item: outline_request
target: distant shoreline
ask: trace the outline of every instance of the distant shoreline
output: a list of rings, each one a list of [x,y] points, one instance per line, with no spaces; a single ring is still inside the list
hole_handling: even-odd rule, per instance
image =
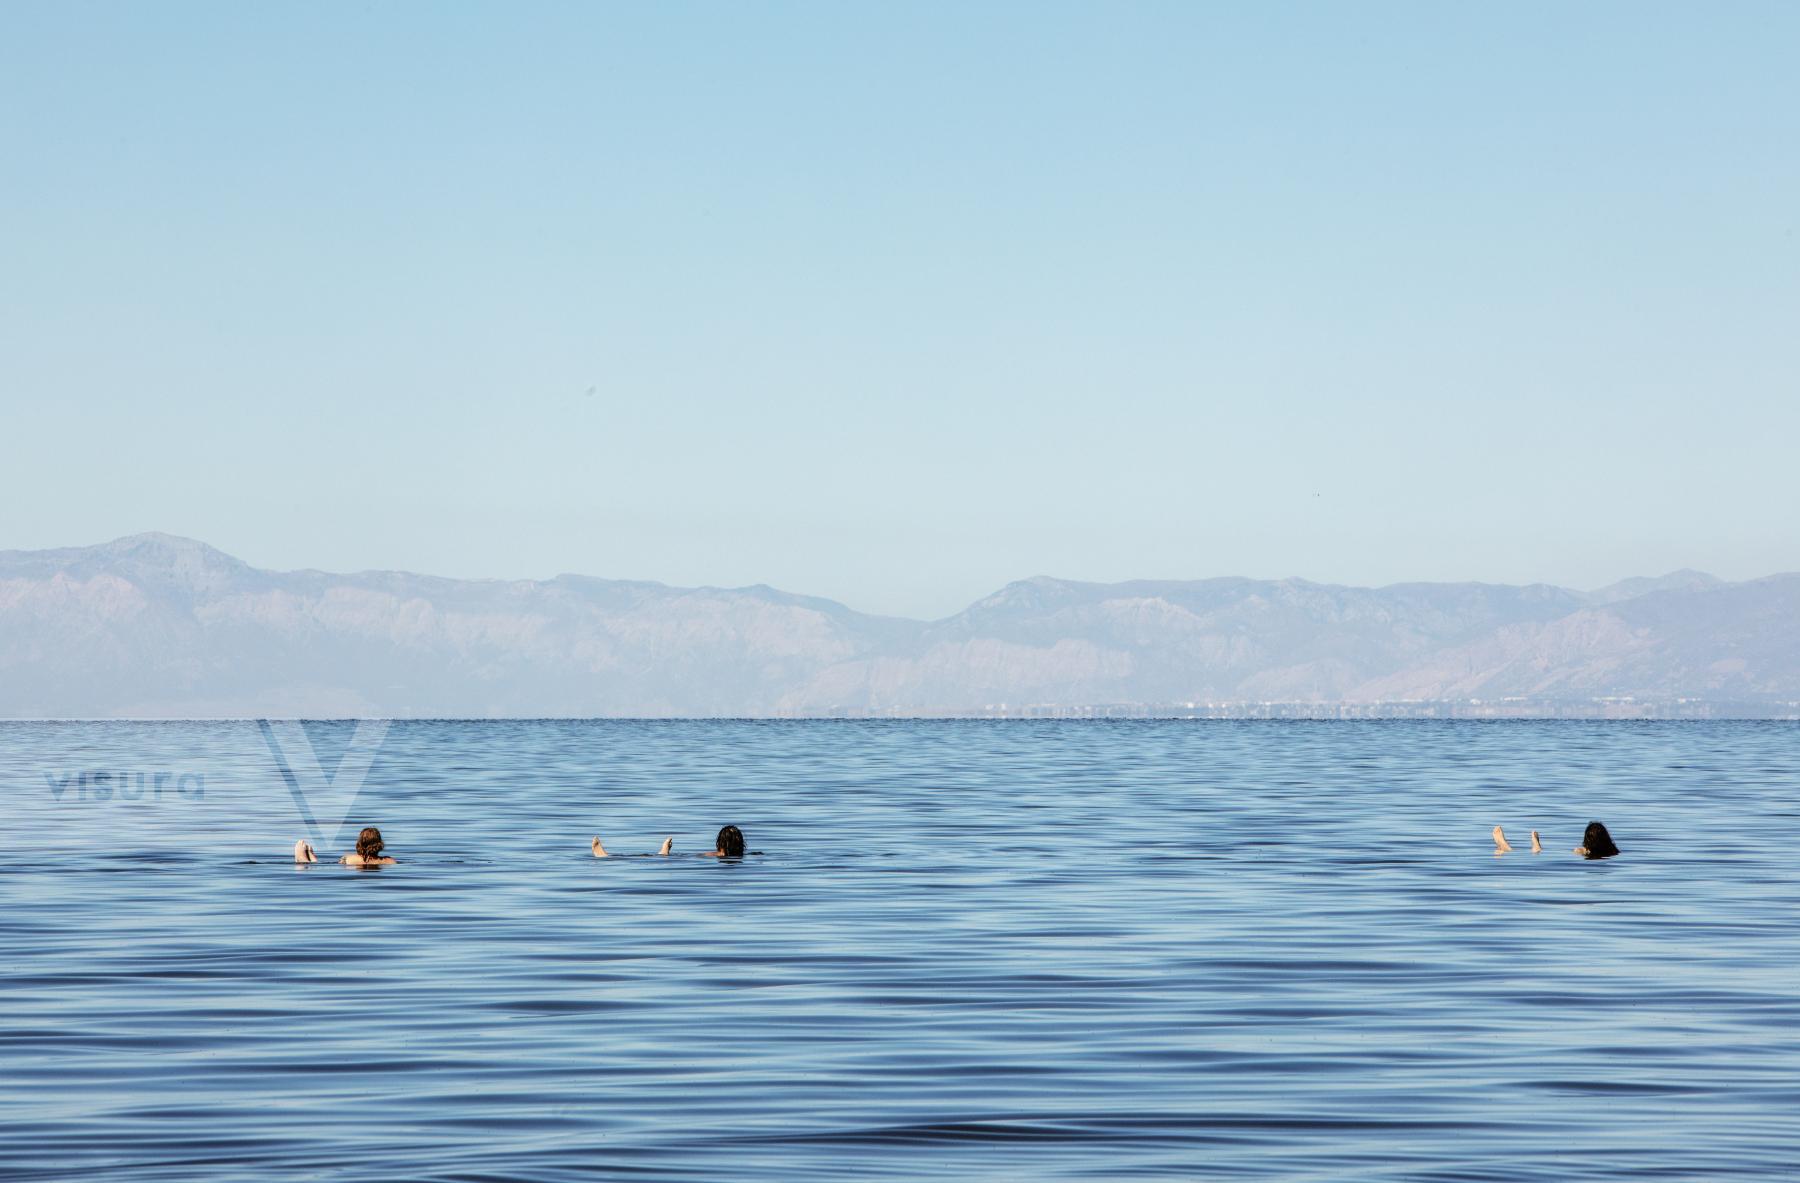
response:
[[[428,715],[321,715],[237,714],[222,715],[0,716],[0,725],[114,723],[152,724],[241,723],[275,720],[330,723],[378,719],[399,723],[557,723],[812,722],[1020,722],[1043,721],[1244,722],[1267,721],[1346,722],[1404,721],[1441,722],[1800,722],[1800,703],[1643,704],[1599,707],[1573,703],[1551,708],[1509,709],[1472,704],[1368,704],[1272,703],[1190,709],[1126,705],[953,709],[938,711],[850,712],[796,714]]]

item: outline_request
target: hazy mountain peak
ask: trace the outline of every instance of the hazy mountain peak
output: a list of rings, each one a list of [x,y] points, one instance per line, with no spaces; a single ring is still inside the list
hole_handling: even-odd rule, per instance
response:
[[[122,537],[100,545],[36,551],[0,551],[0,572],[84,581],[100,574],[124,578],[145,591],[158,591],[176,587],[193,589],[230,583],[256,574],[252,567],[198,540],[157,532]]]
[[[158,531],[149,531],[120,537],[102,545],[101,549],[117,553],[123,553],[152,548],[174,553],[179,552],[208,552],[216,554],[224,554],[204,542],[184,536]]]
[[[120,538],[97,549],[98,553],[145,582],[177,585],[192,590],[221,587],[254,573],[254,569],[236,558],[197,540],[174,535],[152,532]]]
[[[1635,577],[1622,580],[1588,593],[1591,600],[1599,604],[1610,604],[1657,592],[1676,590],[1686,591],[1699,590],[1722,586],[1723,581],[1707,573],[1692,569],[1685,568],[1657,577]]]
[[[1002,611],[1043,610],[1075,599],[1080,590],[1091,586],[1042,575],[1012,582],[972,605],[962,614]]]
[[[122,558],[129,557],[143,562],[172,564],[196,563],[214,566],[249,569],[246,563],[199,540],[161,532],[146,532],[121,537],[91,549],[100,554]]]

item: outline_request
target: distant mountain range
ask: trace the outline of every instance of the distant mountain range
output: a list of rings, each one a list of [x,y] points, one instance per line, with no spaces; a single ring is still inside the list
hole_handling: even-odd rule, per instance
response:
[[[666,716],[1005,713],[1272,713],[1330,710],[1375,713],[1541,713],[1692,708],[1694,713],[1791,713],[1800,699],[1800,574],[1730,584],[1691,570],[1585,592],[1544,585],[1400,584],[1376,589],[1239,578],[1094,584],[1039,577],[1011,584],[949,619],[927,622],[864,615],[831,601],[758,587],[689,588],[565,575],[546,581],[461,581],[395,572],[263,572],[194,540],[148,533],[89,548],[0,552],[0,717]]]

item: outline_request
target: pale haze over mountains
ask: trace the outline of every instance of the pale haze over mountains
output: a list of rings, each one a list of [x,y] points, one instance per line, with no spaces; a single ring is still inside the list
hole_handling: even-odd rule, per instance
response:
[[[1036,577],[1011,584],[948,619],[930,622],[864,615],[835,602],[764,588],[689,588],[567,575],[544,581],[461,581],[389,571],[343,574],[260,571],[197,541],[150,533],[87,548],[0,552],[0,717],[650,716],[908,714],[1081,711],[1258,713],[1264,703],[1374,713],[1565,713],[1657,707],[1676,713],[1792,714],[1800,695],[1800,574],[1729,583],[1686,571],[1585,592],[1544,585],[1400,584],[1376,589],[1240,578],[1095,584]]]

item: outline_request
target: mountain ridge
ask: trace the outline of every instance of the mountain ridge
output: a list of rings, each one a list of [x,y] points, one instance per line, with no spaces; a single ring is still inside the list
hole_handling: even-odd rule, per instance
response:
[[[982,713],[1027,706],[1054,712],[1108,704],[1138,707],[1273,703],[1355,706],[1424,702],[1711,701],[1778,705],[1800,699],[1800,574],[1731,583],[1688,569],[1582,591],[1542,584],[1396,582],[1379,588],[1234,576],[1102,583],[1035,576],[1015,581],[935,622],[863,613],[836,601],[766,586],[691,587],[563,573],[546,580],[460,580],[387,569],[346,573],[261,570],[197,540],[152,532],[87,547],[0,551],[0,717],[351,715],[424,716],[806,715]]]

